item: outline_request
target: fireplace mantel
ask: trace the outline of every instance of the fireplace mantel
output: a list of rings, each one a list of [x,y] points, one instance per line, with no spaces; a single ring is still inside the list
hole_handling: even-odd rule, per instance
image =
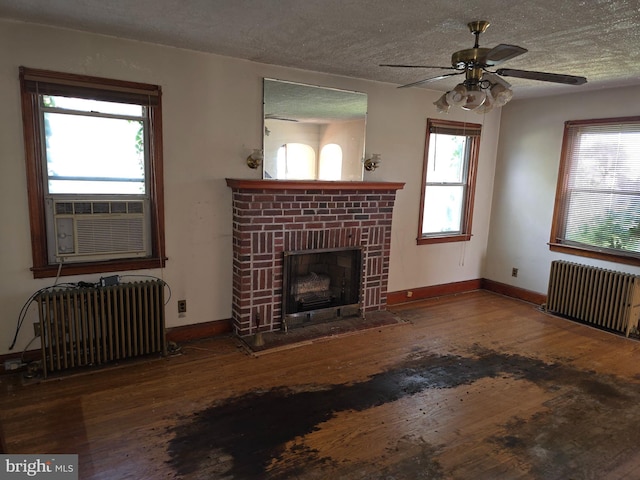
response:
[[[359,305],[361,315],[386,309],[392,217],[397,190],[404,188],[404,183],[390,182],[367,182],[225,179],[232,192],[233,214],[233,299],[232,312],[234,331],[241,336],[253,334],[259,331],[275,331],[283,328],[283,259],[286,252],[326,249],[362,248],[362,275]]]
[[[397,182],[339,181],[293,180],[237,179],[227,178],[226,183],[231,188],[241,190],[313,190],[334,191],[338,190],[359,191],[379,191],[398,190],[404,188],[404,183]]]

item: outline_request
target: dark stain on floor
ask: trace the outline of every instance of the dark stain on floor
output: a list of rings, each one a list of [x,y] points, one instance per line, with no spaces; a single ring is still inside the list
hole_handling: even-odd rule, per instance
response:
[[[615,377],[580,370],[570,366],[517,355],[505,354],[476,347],[470,357],[414,352],[406,362],[359,383],[306,387],[299,390],[284,387],[252,392],[225,400],[185,418],[171,430],[173,436],[168,445],[169,461],[178,477],[217,478],[241,480],[302,478],[303,473],[316,470],[344,468],[301,443],[304,436],[319,429],[319,425],[343,411],[362,411],[431,389],[444,389],[470,384],[480,379],[505,377],[527,380],[555,394],[553,403],[545,404],[546,411],[527,421],[516,419],[504,427],[504,436],[486,439],[501,449],[507,450],[528,465],[530,475],[539,479],[598,478],[597,471],[611,467],[612,463],[632,454],[640,442],[640,386],[636,383],[627,383]],[[430,478],[435,480],[447,477],[438,462],[436,449],[422,445],[422,467],[406,476],[401,472],[410,470],[406,463],[381,469],[379,475],[361,478]],[[596,450],[604,450],[598,460],[588,461]],[[425,470],[430,476],[415,476]],[[590,475],[575,475],[575,471],[584,472]],[[300,460],[291,461],[291,454]]]

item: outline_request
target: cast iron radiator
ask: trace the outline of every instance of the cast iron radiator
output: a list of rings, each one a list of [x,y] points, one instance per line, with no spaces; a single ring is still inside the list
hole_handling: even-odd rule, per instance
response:
[[[164,303],[164,281],[150,281],[126,283],[107,287],[65,288],[41,293],[35,299],[39,307],[43,375],[46,379],[48,373],[77,367],[97,365],[154,353],[166,354]]]
[[[562,316],[628,335],[637,326],[640,315],[640,277],[635,275],[563,261],[552,261],[547,298],[547,311]]]

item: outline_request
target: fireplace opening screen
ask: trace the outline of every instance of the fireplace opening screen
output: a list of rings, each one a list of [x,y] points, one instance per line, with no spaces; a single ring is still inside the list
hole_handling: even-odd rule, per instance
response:
[[[359,314],[362,267],[362,248],[349,248],[336,250],[311,250],[284,252],[283,305],[284,328],[300,326],[310,323],[318,323]]]

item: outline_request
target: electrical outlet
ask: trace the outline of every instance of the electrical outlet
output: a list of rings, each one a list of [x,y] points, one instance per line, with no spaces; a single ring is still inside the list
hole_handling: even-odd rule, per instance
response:
[[[4,370],[6,371],[10,371],[17,370],[23,366],[22,362],[20,358],[14,358],[16,359],[5,360],[4,365]]]
[[[180,300],[177,302],[178,308],[178,313],[186,313],[187,309],[187,307],[186,300]]]
[[[512,270],[512,277],[517,277],[518,275],[518,268],[513,267]]]

